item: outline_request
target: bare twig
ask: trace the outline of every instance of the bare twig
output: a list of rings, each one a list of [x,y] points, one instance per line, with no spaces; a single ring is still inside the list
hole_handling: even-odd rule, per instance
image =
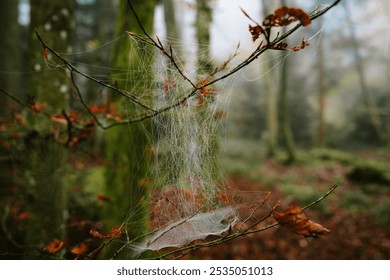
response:
[[[302,208],[302,212],[303,211],[311,207],[320,202],[333,192],[338,186],[339,185],[335,184],[329,189],[329,191],[315,201],[306,206]]]
[[[254,215],[256,211],[262,207],[269,198],[271,194],[271,192],[268,192],[268,193],[263,201],[257,205],[257,206],[252,212],[243,222],[240,227],[238,231],[241,231],[242,227],[244,226],[246,222],[250,220]]]

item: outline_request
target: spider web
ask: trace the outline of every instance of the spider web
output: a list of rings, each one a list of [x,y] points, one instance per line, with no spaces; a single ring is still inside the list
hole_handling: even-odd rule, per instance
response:
[[[281,64],[287,59],[288,54],[279,54],[268,59],[274,61],[275,67],[264,73],[248,70],[207,87],[202,91],[194,92],[194,85],[198,86],[222,75],[226,72],[218,72],[211,77],[212,69],[207,69],[208,61],[203,65],[196,65],[194,61],[188,58],[196,52],[197,47],[194,43],[171,39],[158,39],[167,52],[170,44],[175,46],[171,53],[173,59],[168,59],[164,53],[156,48],[145,47],[147,37],[136,34],[125,34],[101,46],[83,52],[60,54],[90,77],[115,88],[119,84],[124,85],[123,94],[116,103],[114,116],[99,119],[103,126],[141,118],[145,116],[152,116],[153,130],[151,136],[154,159],[150,174],[153,185],[150,192],[150,199],[145,202],[149,204],[150,213],[149,222],[151,231],[135,242],[127,236],[127,240],[114,240],[132,254],[141,255],[145,250],[157,251],[182,247],[195,242],[204,241],[210,238],[220,238],[234,231],[245,230],[261,218],[268,209],[259,208],[268,198],[269,192],[261,191],[254,193],[237,192],[222,187],[223,173],[216,159],[217,139],[222,122],[221,118],[227,110],[232,89],[239,80],[253,81],[262,78]],[[79,58],[90,55],[95,57],[114,50],[117,44],[129,44],[136,49],[129,51],[128,68],[110,68],[88,63],[80,63]],[[124,223],[127,228],[137,227],[137,222],[132,219],[137,210],[128,209]],[[98,92],[103,103],[109,101],[110,95],[106,87],[95,86],[95,92]],[[48,58],[47,65],[50,70],[55,70],[63,66]],[[83,77],[76,77],[75,85],[89,86]],[[232,69],[236,61],[234,56],[225,67],[224,71]],[[131,51],[139,52],[143,55],[132,57]],[[197,56],[206,56],[199,48]],[[137,142],[127,144],[137,147]],[[268,60],[258,60],[266,64]]]

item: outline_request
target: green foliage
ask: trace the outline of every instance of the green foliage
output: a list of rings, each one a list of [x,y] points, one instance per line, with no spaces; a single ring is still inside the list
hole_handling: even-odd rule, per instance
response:
[[[386,202],[378,205],[372,209],[372,214],[375,221],[378,225],[390,228],[390,203],[388,202]]]
[[[374,161],[359,160],[353,163],[347,175],[351,180],[353,180],[365,183],[371,183],[390,184],[390,170],[389,166],[383,163],[374,162]]]
[[[372,199],[366,194],[360,190],[355,190],[357,191],[353,191],[345,193],[342,198],[341,205],[344,208],[348,209],[349,211],[356,212],[368,211],[373,205],[372,204]]]
[[[311,155],[315,158],[325,161],[336,161],[343,164],[348,164],[353,161],[353,157],[349,154],[340,150],[332,149],[318,148],[320,149],[315,149],[310,152]]]

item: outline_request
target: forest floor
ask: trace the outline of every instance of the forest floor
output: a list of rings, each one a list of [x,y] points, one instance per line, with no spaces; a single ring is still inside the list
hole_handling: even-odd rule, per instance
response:
[[[351,165],[356,163],[354,157],[345,162],[338,157],[318,163],[287,165],[280,163],[276,160],[261,159],[261,164],[254,165],[244,172],[233,172],[228,175],[228,186],[243,191],[270,191],[273,201],[280,200],[290,204],[297,204],[303,207],[322,196],[336,182],[339,187],[327,198],[305,212],[309,219],[321,224],[331,231],[329,235],[313,238],[306,238],[291,232],[281,227],[269,229],[265,231],[233,240],[215,247],[201,248],[185,258],[198,259],[303,259],[343,259],[347,260],[370,259],[390,259],[390,182],[375,182],[375,178],[366,174],[358,181],[350,178],[354,178]],[[364,157],[364,162],[378,159],[377,155],[365,154],[358,157]],[[379,158],[384,165],[388,164],[388,158]],[[364,176],[368,176],[370,180],[365,180]]]

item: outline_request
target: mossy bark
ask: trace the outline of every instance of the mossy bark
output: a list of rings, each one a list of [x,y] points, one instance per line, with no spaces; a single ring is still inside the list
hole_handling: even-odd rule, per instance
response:
[[[120,126],[109,130],[106,135],[106,153],[107,166],[105,180],[105,194],[112,199],[111,203],[107,204],[103,211],[103,215],[108,229],[114,226],[119,227],[124,221],[129,240],[140,237],[148,231],[149,191],[144,182],[150,174],[150,168],[152,155],[151,142],[151,119],[125,126]],[[144,92],[149,79],[143,73],[152,71],[152,65],[141,64],[141,57],[144,62],[149,51],[145,51],[146,46],[132,40],[117,45],[113,54],[112,67],[118,69],[126,69],[130,73],[129,77],[130,81],[117,81],[119,88],[126,89],[126,82],[132,85],[131,92],[136,93]],[[116,36],[123,35],[126,30],[142,35],[142,31],[128,5],[127,0],[121,0],[119,6],[116,22]],[[155,0],[146,1],[131,1],[146,32],[152,33]],[[116,252],[118,246],[112,244],[105,254],[109,257]],[[126,258],[131,257],[132,252],[125,252],[116,256],[116,258]],[[113,93],[112,101],[121,106],[121,100]],[[132,83],[131,81],[143,81],[140,83]]]
[[[264,76],[264,81],[263,90],[265,91],[266,99],[267,123],[266,141],[267,145],[267,150],[266,152],[267,156],[271,158],[275,156],[278,148],[277,142],[278,136],[277,97],[277,93],[274,81],[278,79],[276,78],[274,71],[269,71],[275,67],[274,63],[269,53],[267,52],[263,54],[265,63],[264,62],[262,71],[268,74]],[[274,7],[276,3],[272,3],[266,0],[262,0],[262,18],[266,18],[266,17],[273,12]]]
[[[0,68],[0,87],[15,96],[19,96],[19,90],[20,76],[19,72],[21,67],[21,62],[22,46],[20,38],[20,27],[17,20],[18,16],[18,2],[14,0],[2,0],[0,4],[0,33],[4,39],[0,45],[0,59],[1,63]],[[4,96],[2,97],[6,103],[9,99]]]
[[[292,131],[289,118],[288,93],[288,72],[289,66],[288,59],[286,59],[283,64],[281,70],[280,77],[279,100],[279,127],[281,131],[280,135],[284,146],[286,150],[287,156],[286,163],[290,164],[296,160],[296,156],[295,145]],[[285,1],[283,0],[281,2],[281,6],[285,6]],[[286,31],[284,27],[283,33]]]
[[[212,23],[212,17],[211,0],[197,0],[196,31],[196,35],[198,46],[198,52],[197,56],[198,62],[198,78],[199,82],[206,78],[212,78],[215,67],[212,60],[210,46],[210,27]],[[216,131],[216,123],[213,124],[210,124],[212,134],[205,137],[199,137],[198,145],[199,144],[207,147],[207,149],[199,149],[203,151],[200,155],[202,165],[204,169],[209,171],[212,176],[211,178],[216,181],[220,176],[218,168],[217,156],[218,142]],[[209,114],[213,113],[214,109],[216,97],[212,94],[206,98],[203,106],[200,105],[198,122],[201,128],[203,127],[203,122],[213,121],[217,123],[217,117],[213,120],[209,120]]]
[[[29,115],[31,128],[34,132],[26,139],[26,154],[22,160],[23,174],[29,206],[33,215],[29,220],[29,230],[26,234],[26,245],[36,248],[41,248],[54,239],[65,240],[66,236],[67,202],[68,187],[66,184],[67,150],[54,141],[52,134],[47,128],[52,126],[49,119],[34,115]],[[74,1],[31,0],[31,6],[28,71],[36,72],[29,75],[27,80],[28,88],[27,95],[23,99],[28,100],[33,99],[38,102],[45,103],[47,112],[58,113],[68,108],[68,95],[70,87],[69,80],[65,72],[58,69],[48,71],[44,58],[42,46],[36,37],[34,30],[38,30],[48,45],[60,52],[69,51],[73,26],[72,20]],[[50,63],[55,62],[49,57]]]

